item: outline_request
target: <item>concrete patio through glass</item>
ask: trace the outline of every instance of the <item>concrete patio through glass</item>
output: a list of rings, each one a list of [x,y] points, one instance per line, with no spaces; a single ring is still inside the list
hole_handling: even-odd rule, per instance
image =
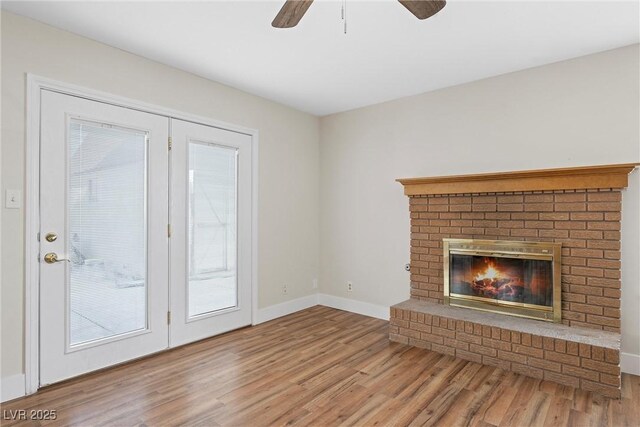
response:
[[[71,272],[70,301],[70,341],[72,345],[109,337],[145,328],[146,324],[146,286],[142,280],[118,283],[113,277],[109,278],[102,265],[72,265]],[[188,296],[190,315],[204,314],[236,305],[236,284],[234,271],[222,271],[192,278],[189,283]]]

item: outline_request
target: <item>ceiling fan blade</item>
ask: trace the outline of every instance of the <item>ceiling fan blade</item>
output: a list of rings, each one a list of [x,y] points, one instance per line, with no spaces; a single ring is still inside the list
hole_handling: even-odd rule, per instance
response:
[[[278,28],[290,28],[296,26],[304,15],[314,0],[287,0],[273,21],[271,26]]]
[[[434,15],[444,8],[446,4],[446,1],[434,0],[399,0],[400,3],[414,15],[419,19],[423,20],[430,17]]]

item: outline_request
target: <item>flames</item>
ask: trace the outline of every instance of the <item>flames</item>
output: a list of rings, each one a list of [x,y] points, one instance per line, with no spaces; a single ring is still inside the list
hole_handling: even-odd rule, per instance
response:
[[[548,261],[524,260],[505,257],[489,257],[462,255],[455,254],[450,265],[450,289],[451,293],[508,301],[523,302],[542,301],[544,305],[549,297],[549,289],[552,283],[552,272]]]
[[[484,279],[488,279],[492,282],[496,281],[502,278],[500,271],[498,270],[493,262],[489,261],[487,267],[484,271],[478,272],[474,278],[475,281],[484,281]]]
[[[522,293],[524,284],[521,278],[511,273],[500,268],[499,262],[494,258],[486,258],[484,260],[486,266],[481,270],[476,272],[470,285],[476,295],[482,296],[490,298],[506,299],[510,300],[516,297]]]

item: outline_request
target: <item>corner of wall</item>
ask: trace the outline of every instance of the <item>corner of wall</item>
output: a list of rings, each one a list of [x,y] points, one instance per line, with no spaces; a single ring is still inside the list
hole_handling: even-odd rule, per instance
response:
[[[390,307],[365,302],[322,293],[318,295],[318,303],[321,305],[337,309],[372,317],[388,321],[390,316]]]

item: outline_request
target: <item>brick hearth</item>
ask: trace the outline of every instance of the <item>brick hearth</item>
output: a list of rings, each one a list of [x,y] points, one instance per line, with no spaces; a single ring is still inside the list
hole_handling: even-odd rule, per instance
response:
[[[620,374],[619,361],[620,347],[619,334],[600,330],[579,328],[533,320],[509,317],[499,314],[487,313],[417,300],[409,300],[391,307],[390,340],[434,351],[479,363],[495,366],[525,375],[595,392],[611,397],[620,398]]]
[[[620,397],[620,251],[621,189],[626,186],[626,175],[634,166],[622,165],[608,168],[597,167],[595,176],[584,176],[585,168],[518,173],[513,179],[507,174],[472,176],[470,189],[489,188],[523,190],[494,192],[465,192],[464,177],[401,180],[408,195],[411,220],[411,299],[391,308],[390,339],[484,364],[495,365],[508,370],[615,397]],[[443,238],[556,242],[562,244],[562,324],[552,324],[537,320],[523,319],[443,305]],[[613,171],[610,177],[604,174]]]

